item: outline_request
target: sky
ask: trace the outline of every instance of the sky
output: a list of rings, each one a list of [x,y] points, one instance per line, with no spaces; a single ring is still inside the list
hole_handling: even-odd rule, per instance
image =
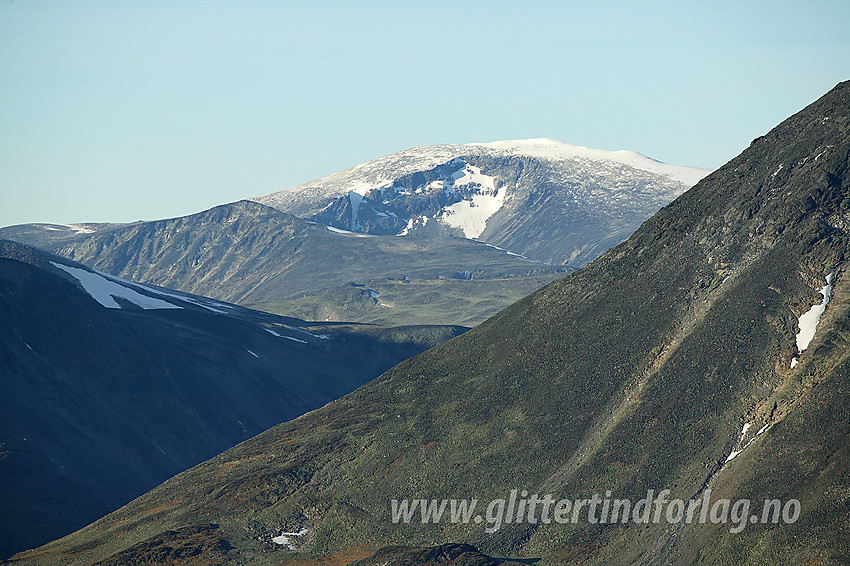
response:
[[[178,216],[306,182],[399,150],[423,145],[543,137],[600,149],[636,151],[665,162],[709,168],[719,167],[777,124],[850,76],[850,3],[845,0],[716,2],[525,1],[338,2],[90,1],[0,0],[0,226],[32,222],[134,221]]]

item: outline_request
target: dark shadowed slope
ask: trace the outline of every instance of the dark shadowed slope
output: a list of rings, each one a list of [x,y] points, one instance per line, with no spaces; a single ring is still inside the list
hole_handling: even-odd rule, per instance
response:
[[[392,328],[312,325],[295,319],[274,316],[202,298],[106,278],[69,261],[23,245],[0,241],[0,524],[0,555],[35,546],[74,530],[132,499],[169,477],[280,422],[288,420],[347,393],[398,362],[461,332],[461,328],[441,327]]]
[[[470,332],[403,363],[348,396],[266,432],[170,480],[125,507],[73,535],[18,557],[18,563],[92,563],[170,530],[212,523],[230,550],[200,553],[208,562],[273,564],[292,557],[313,558],[398,543],[416,546],[452,542],[471,542],[489,554],[542,559],[539,564],[842,564],[850,557],[849,390],[850,288],[847,275],[850,214],[850,83],[844,83],[752,144],[750,148],[650,219],[629,239],[584,268],[527,297]],[[684,500],[712,490],[714,497],[800,499],[802,511],[796,524],[749,524],[742,533],[730,533],[730,525],[606,524],[508,524],[491,535],[485,524],[393,524],[390,519],[391,498],[502,498],[513,489],[576,499],[607,491],[633,502],[665,487]],[[801,354],[797,347],[798,317],[820,301],[829,275],[832,295],[812,341]],[[283,532],[304,532],[287,546],[271,541]]]

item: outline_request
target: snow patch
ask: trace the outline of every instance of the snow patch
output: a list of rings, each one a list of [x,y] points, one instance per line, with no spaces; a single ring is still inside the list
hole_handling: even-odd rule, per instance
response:
[[[817,326],[830,300],[832,291],[832,283],[835,272],[831,272],[826,278],[827,283],[819,292],[823,295],[823,299],[822,303],[811,307],[811,309],[799,317],[798,324],[800,329],[796,336],[796,342],[798,354],[791,362],[791,368],[796,366],[797,358],[803,351],[807,349],[816,332]]]
[[[733,451],[735,450],[733,450],[726,459],[724,463],[727,463],[734,459],[736,456],[740,454],[743,450]]]
[[[758,437],[770,428],[771,424],[766,424],[739,450],[733,450],[727,457],[724,464],[729,462],[749,447],[756,439]],[[745,423],[742,428],[738,442],[739,445],[745,438],[748,431],[751,427],[753,423]]]
[[[332,226],[326,226],[327,229],[332,232],[342,234],[354,234],[354,232],[337,228]]]
[[[183,307],[158,299],[144,295],[132,288],[121,284],[117,279],[98,272],[89,271],[85,269],[74,267],[50,261],[53,266],[64,271],[76,279],[88,294],[106,308],[121,309],[121,305],[117,302],[116,297],[132,303],[145,310],[158,309],[182,309]]]
[[[495,190],[495,178],[481,173],[480,168],[466,163],[464,168],[452,174],[453,188],[461,187],[472,184],[480,185],[480,190],[494,192]]]
[[[309,532],[307,528],[302,528],[297,532],[282,532],[280,536],[274,537],[271,540],[276,544],[281,545],[285,545],[288,549],[293,551],[298,549],[296,538],[305,536]]]
[[[348,188],[349,192],[353,192],[361,196],[361,197],[366,195],[371,191],[393,182],[390,178],[390,180],[385,179],[374,182],[354,181]]]
[[[281,334],[269,328],[264,328],[264,330],[277,337],[283,338],[305,344],[309,344],[306,341],[296,338],[284,335]],[[313,337],[315,335],[309,334]]]
[[[495,195],[489,194],[477,194],[472,196],[470,201],[464,200],[446,207],[439,218],[451,227],[460,228],[463,232],[465,237],[470,239],[479,237],[486,227],[486,221],[503,206],[505,198],[505,188],[501,187]]]
[[[215,303],[208,304],[207,302],[201,299],[193,297],[180,296],[167,293],[161,292],[145,287],[146,290],[152,291],[184,301],[185,301],[215,313],[223,314],[227,314],[227,312],[210,305],[213,304],[220,306],[226,306]]]
[[[453,192],[453,188],[451,185],[447,186],[447,184],[442,180],[434,180],[426,186],[424,190],[430,192],[436,192],[445,191],[449,193]],[[422,192],[422,189],[417,189],[416,193],[417,192]]]
[[[358,212],[363,200],[363,195],[351,189],[348,194],[351,205],[351,209],[350,230],[355,231],[358,229],[359,225],[357,221]]]
[[[425,215],[422,215],[418,217],[411,217],[408,221],[407,225],[403,230],[396,235],[399,236],[404,236],[409,234],[411,230],[415,228],[417,225],[426,226],[429,219],[429,217]]]
[[[95,231],[81,224],[59,224],[53,225],[43,224],[42,227],[47,230],[54,231],[62,231],[63,227],[69,229],[73,231],[77,234],[87,234],[94,233]],[[60,225],[62,228],[59,228]]]
[[[330,336],[325,334],[313,334],[309,332],[305,331],[302,331],[306,334],[315,338],[326,340],[330,338]]]
[[[347,230],[341,229],[331,226],[325,226],[328,230],[334,233],[354,236],[359,237],[371,237],[367,234],[362,234],[354,232]]]
[[[234,309],[234,305],[229,305],[205,298],[168,292],[146,285],[129,281],[94,270],[90,271],[53,262],[50,263],[74,276],[83,286],[86,291],[107,308],[122,308],[115,300],[116,297],[127,300],[146,310],[159,309],[183,309],[184,307],[138,293],[138,289],[157,295],[191,304],[219,314],[229,314],[221,308]]]
[[[68,224],[67,227],[73,230],[78,234],[88,234],[96,232],[82,225],[78,224]]]
[[[133,285],[155,294],[182,301],[198,306],[215,313],[224,314],[228,313],[215,307],[235,308],[233,306],[227,305],[203,298],[191,296],[185,296],[167,292],[141,284],[131,283]]]
[[[752,425],[751,423],[745,423],[740,434],[739,442],[743,441],[745,437],[747,432]]]
[[[491,244],[485,243],[486,246],[490,247],[503,252],[509,255],[522,258],[524,259],[528,259],[527,257],[521,254],[509,251],[505,249]]]

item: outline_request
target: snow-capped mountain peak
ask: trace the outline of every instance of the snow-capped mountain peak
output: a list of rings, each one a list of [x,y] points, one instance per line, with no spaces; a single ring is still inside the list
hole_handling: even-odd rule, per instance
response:
[[[630,235],[649,216],[708,174],[707,170],[666,164],[632,151],[607,151],[572,145],[546,138],[457,145],[439,145],[414,148],[378,158],[318,180],[253,199],[294,215],[343,230],[380,235],[454,236],[477,239],[537,260],[552,263],[565,263],[578,267]]]

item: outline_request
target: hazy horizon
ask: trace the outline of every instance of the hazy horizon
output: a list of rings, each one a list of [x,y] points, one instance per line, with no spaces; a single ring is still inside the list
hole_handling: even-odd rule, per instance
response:
[[[0,109],[1,226],[31,222],[127,221],[172,217],[299,184],[392,152],[423,145],[544,137],[604,150],[628,149],[668,163],[716,169],[764,133],[850,76],[850,39],[843,29],[850,16],[850,5],[835,0],[802,5],[789,2],[713,3],[711,7],[654,2],[625,6],[609,1],[587,5],[538,1],[518,7],[476,2],[433,3],[420,7],[375,2],[308,5],[289,3],[74,3],[6,1],[0,5]]]

